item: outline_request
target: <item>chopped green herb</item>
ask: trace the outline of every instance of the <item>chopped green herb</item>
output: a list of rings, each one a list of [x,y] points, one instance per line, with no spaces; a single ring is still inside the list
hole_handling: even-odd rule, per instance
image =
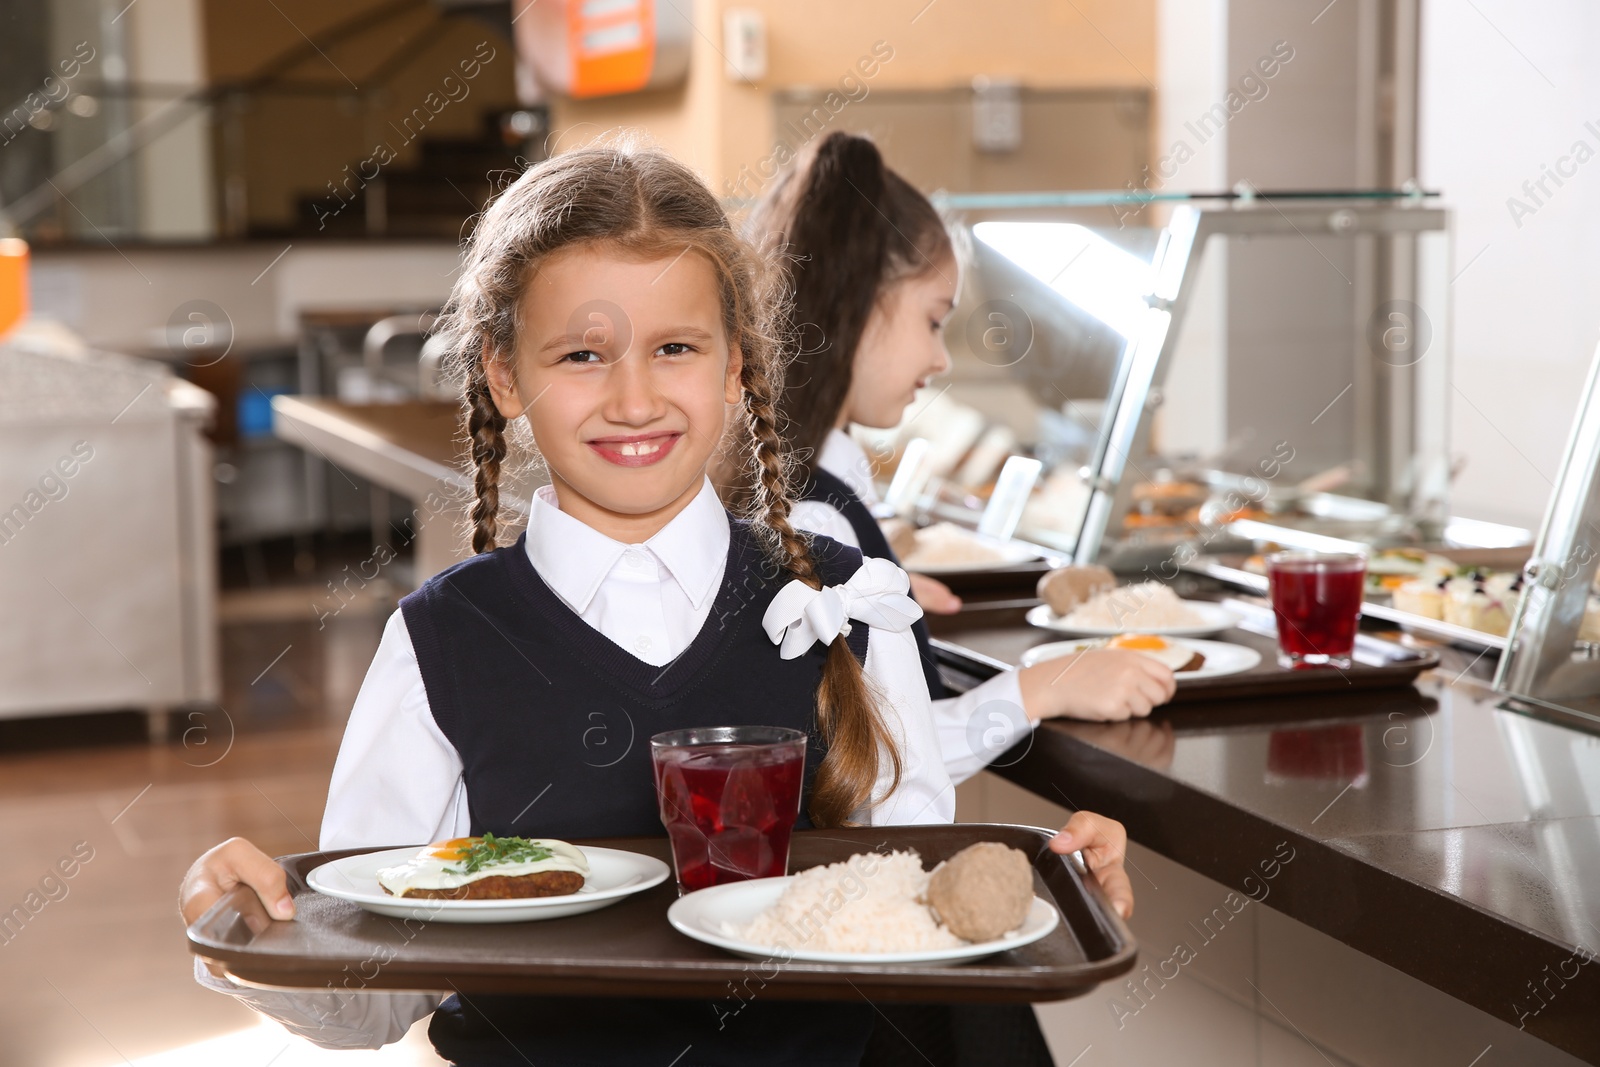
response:
[[[467,851],[462,867],[444,869],[447,874],[475,874],[486,866],[512,863],[537,862],[548,859],[554,854],[550,847],[522,837],[497,837],[485,831],[480,841],[472,845]]]

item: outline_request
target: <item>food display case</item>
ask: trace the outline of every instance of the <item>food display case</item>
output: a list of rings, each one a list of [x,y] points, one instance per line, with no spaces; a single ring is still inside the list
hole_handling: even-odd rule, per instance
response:
[[[1504,647],[1532,532],[1452,513],[1449,489],[1458,467],[1449,443],[1451,388],[1449,289],[1453,268],[1451,213],[1431,194],[1414,188],[1340,193],[1266,192],[1244,185],[1227,194],[1071,193],[950,195],[941,206],[965,225],[971,264],[948,338],[957,369],[892,432],[865,436],[898,490],[887,495],[891,509],[923,525],[940,520],[978,527],[1007,454],[1025,452],[1040,461],[1038,484],[1007,534],[1039,548],[1046,562],[1104,563],[1119,572],[1167,580],[1194,571],[1248,591],[1266,590],[1259,554],[1270,546],[1365,552],[1369,557],[1368,613],[1446,641],[1492,650]]]
[[[1467,529],[1448,514],[1450,213],[1418,190],[1343,194],[1265,193],[1246,188],[1224,197],[1083,194],[947,197],[946,207],[989,215],[971,222],[974,271],[965,303],[977,305],[951,343],[982,363],[1004,366],[1052,416],[1082,431],[1039,435],[1043,451],[1079,483],[1076,508],[1058,506],[1023,522],[1022,531],[1080,560],[1125,563],[1162,559],[1196,535],[1237,544],[1266,540],[1313,545],[1327,538],[1384,546],[1435,543]],[[1092,226],[1082,215],[1097,208],[1114,211],[1118,227]],[[1010,314],[1010,347],[993,343],[1003,333],[985,327]],[[1126,226],[1125,215],[1162,216],[1160,226]]]
[[[948,195],[940,206],[963,223],[969,269],[947,339],[956,366],[950,380],[931,387],[895,431],[858,433],[888,486],[885,509],[922,527],[947,523],[1036,551],[989,563],[976,587],[958,566],[932,569],[965,595],[982,587],[1025,598],[1037,576],[1058,563],[1105,564],[1128,580],[1209,581],[1242,596],[1266,594],[1262,553],[1277,548],[1362,552],[1369,559],[1363,614],[1377,624],[1482,654],[1507,696],[1600,721],[1600,599],[1594,591],[1600,520],[1600,355],[1540,534],[1454,512],[1449,487],[1461,463],[1451,452],[1450,282],[1454,271],[1450,210],[1417,188],[1346,193],[1270,193],[1243,186],[1226,195],[1075,193]]]

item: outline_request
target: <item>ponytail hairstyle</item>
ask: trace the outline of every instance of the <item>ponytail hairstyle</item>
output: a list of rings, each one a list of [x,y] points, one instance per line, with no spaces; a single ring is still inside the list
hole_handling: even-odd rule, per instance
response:
[[[836,130],[806,151],[754,208],[745,227],[764,252],[781,252],[788,265],[791,307],[799,343],[783,387],[782,409],[789,421],[791,441],[805,476],[826,435],[836,425],[852,381],[854,359],[870,314],[893,284],[934,270],[957,253],[947,225],[927,198],[887,166],[876,146],[865,137]]]
[[[497,547],[499,480],[511,432],[518,447],[533,453],[532,437],[520,417],[509,424],[495,405],[485,367],[491,359],[515,368],[521,303],[534,271],[553,253],[579,245],[597,246],[642,259],[669,258],[693,250],[707,261],[716,275],[727,339],[742,352],[742,409],[729,434],[740,431],[752,525],[767,559],[782,574],[819,589],[821,580],[806,538],[791,527],[791,452],[779,429],[776,398],[782,382],[785,350],[783,280],[767,258],[736,233],[716,197],[690,169],[663,153],[623,139],[568,151],[529,169],[494,201],[474,230],[459,277],[437,326],[448,342],[447,362],[464,381],[463,422],[474,466],[474,502],[470,510],[473,550],[484,553]],[[827,751],[813,782],[809,814],[818,827],[845,826],[851,813],[871,799],[882,753],[891,762],[893,790],[902,776],[900,755],[855,657],[841,635],[830,644],[818,692],[816,718]]]

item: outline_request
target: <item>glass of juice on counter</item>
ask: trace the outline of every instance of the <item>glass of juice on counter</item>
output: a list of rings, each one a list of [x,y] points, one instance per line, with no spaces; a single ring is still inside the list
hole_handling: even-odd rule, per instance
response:
[[[659,733],[651,738],[652,758],[661,819],[669,835],[680,893],[750,879],[786,875],[792,829],[799,813],[806,746],[806,734],[793,729],[759,726],[696,728]]]
[[[1288,551],[1266,557],[1270,597],[1276,620],[1280,666],[1292,669],[1327,666],[1343,669],[1350,667],[1364,590],[1366,561],[1361,554]]]

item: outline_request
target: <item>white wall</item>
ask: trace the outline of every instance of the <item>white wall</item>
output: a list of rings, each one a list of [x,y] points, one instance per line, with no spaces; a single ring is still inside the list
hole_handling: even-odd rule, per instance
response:
[[[1157,158],[1172,161],[1152,186],[1166,190],[1212,191],[1227,188],[1227,127],[1202,144],[1184,127],[1227,96],[1227,0],[1160,0],[1157,10],[1158,51]],[[1169,455],[1188,453],[1211,456],[1223,449],[1227,438],[1226,411],[1225,250],[1219,245],[1208,253],[1180,335],[1180,358],[1174,360],[1168,374],[1165,392],[1176,400],[1158,410],[1154,431],[1156,448]],[[1180,144],[1195,154],[1180,164]]]
[[[1336,4],[1320,14],[1273,0],[1166,0],[1158,6],[1160,93],[1156,171],[1164,189],[1212,192],[1245,180],[1262,189],[1348,188],[1372,185],[1372,91],[1363,91],[1363,64],[1371,58],[1375,0]],[[1312,418],[1357,378],[1350,341],[1354,315],[1350,242],[1291,238],[1252,242],[1208,241],[1197,290],[1181,330],[1157,430],[1156,446],[1171,455],[1191,450],[1205,458],[1228,448],[1233,464],[1251,464],[1277,441],[1290,441],[1297,453],[1296,479],[1360,456],[1353,402],[1328,419]]]
[[[139,177],[139,222],[141,235],[147,239],[205,239],[214,236],[211,128],[203,111],[190,108],[190,118],[134,156]],[[156,83],[174,89],[191,89],[203,85],[205,78],[202,17],[199,0],[146,0],[128,10],[127,44],[130,70],[134,82]],[[145,120],[170,105],[164,100],[142,100],[133,107],[134,122]]]
[[[1600,327],[1600,68],[1592,59],[1593,42],[1600,39],[1600,7],[1587,0],[1473,0],[1425,0],[1422,10],[1420,173],[1422,180],[1456,210],[1456,279],[1452,286],[1454,341],[1453,448],[1467,462],[1453,493],[1456,513],[1537,525],[1555,475]],[[1537,205],[1521,188],[1569,154],[1580,140],[1595,154],[1559,187],[1549,179]],[[1506,201],[1515,196],[1535,211],[1514,220]]]
[[[307,243],[256,242],[204,247],[34,250],[30,280],[34,313],[64,323],[96,345],[112,349],[163,344],[174,315],[197,300],[220,306],[240,343],[294,338],[299,313],[306,310],[361,309],[442,304],[454,283],[461,252],[453,242]]]

